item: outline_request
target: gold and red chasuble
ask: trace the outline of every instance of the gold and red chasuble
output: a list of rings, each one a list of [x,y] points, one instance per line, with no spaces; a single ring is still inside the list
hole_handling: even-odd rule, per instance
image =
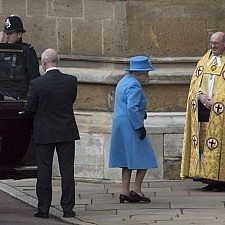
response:
[[[189,177],[192,178],[202,178],[214,180],[225,181],[225,119],[224,115],[225,99],[225,54],[222,55],[221,62],[221,67],[213,64],[207,65],[211,55],[211,49],[202,58],[198,63],[193,75],[191,82],[187,101],[186,118],[184,132],[183,149],[182,153],[181,172],[181,178]],[[208,76],[211,74],[215,75],[213,94],[213,103],[210,114],[209,122],[204,123],[204,129],[203,156],[200,160],[199,143],[200,145],[200,124],[198,121],[198,92],[201,88],[202,92],[207,94],[208,88]]]

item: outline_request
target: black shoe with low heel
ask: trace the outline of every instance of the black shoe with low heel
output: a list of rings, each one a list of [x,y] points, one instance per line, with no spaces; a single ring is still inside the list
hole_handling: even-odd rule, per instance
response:
[[[209,185],[205,186],[200,190],[205,191],[213,191],[214,187],[215,186],[211,184],[207,184]]]
[[[138,201],[134,201],[136,200],[131,197],[132,196],[127,196],[123,194],[120,194],[119,198],[120,202],[121,203],[128,202],[133,203]]]
[[[131,190],[130,195],[132,198],[133,199],[135,200],[133,201],[139,202],[143,202],[150,203],[151,202],[150,198],[149,198],[144,195],[141,196],[135,192]]]
[[[76,215],[74,211],[67,211],[69,212],[64,212],[63,215],[64,218],[69,218],[77,216]]]
[[[39,211],[35,213],[34,216],[35,217],[43,218],[44,219],[48,219],[49,218],[49,214],[47,213],[43,213]]]

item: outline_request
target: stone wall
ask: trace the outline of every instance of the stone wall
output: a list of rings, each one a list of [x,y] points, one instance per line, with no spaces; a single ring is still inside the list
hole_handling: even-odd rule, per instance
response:
[[[59,68],[64,72],[77,76],[79,82],[78,87],[78,93],[76,103],[74,107],[75,110],[100,111],[108,112],[113,110],[115,88],[118,81],[123,76],[124,72],[128,65],[125,63],[111,62],[105,63],[87,62],[80,68],[75,66],[74,68],[65,67],[65,63],[61,62],[62,67]],[[143,87],[144,91],[149,103],[147,106],[147,111],[156,112],[184,112],[186,108],[186,103],[190,80],[195,66],[195,62],[180,62],[173,60],[172,63],[159,63],[153,60],[153,63],[156,70],[149,72],[149,79]]]
[[[13,13],[18,15],[24,20],[24,25],[28,32],[25,35],[25,40],[33,44],[38,53],[42,52],[45,48],[50,47],[56,48],[60,54],[69,55],[76,55],[106,57],[125,57],[136,54],[149,54],[154,57],[197,56],[202,55],[208,47],[208,41],[209,33],[216,30],[225,30],[224,20],[225,18],[225,2],[222,0],[181,0],[177,1],[171,0],[37,0],[0,0],[0,19],[3,25],[4,18]]]
[[[150,55],[156,71],[151,72],[149,80],[144,87],[145,92],[149,102],[147,111],[151,112],[146,123],[148,134],[155,148],[160,168],[149,173],[146,179],[157,178],[178,178],[179,176],[184,114],[190,79],[197,61],[202,54],[207,50],[209,35],[215,30],[225,30],[225,2],[220,0],[92,0],[0,0],[0,21],[4,21],[5,17],[11,14],[16,14],[21,17],[28,32],[24,34],[24,40],[33,44],[39,56],[43,50],[50,47],[57,49],[60,55],[60,69],[64,72],[77,76],[78,80],[78,96],[74,107],[82,139],[76,143],[76,176],[89,178],[110,179],[120,179],[120,170],[112,170],[107,168],[108,151],[115,86],[124,73],[128,63],[128,59],[131,55],[142,54]],[[59,175],[57,168],[54,168],[54,174]]]
[[[114,169],[108,168],[108,163],[110,140],[112,113],[108,112],[91,112],[75,111],[75,115],[79,129],[81,138],[79,141],[76,141],[75,173],[76,178],[100,179],[113,180],[121,180],[121,169]],[[156,154],[158,165],[157,169],[148,170],[145,180],[156,179],[179,179],[181,155],[182,147],[184,119],[185,113],[148,113],[148,117],[145,122],[145,126],[147,130],[147,134],[151,141]],[[54,176],[59,176],[58,164],[54,162]]]
[[[74,107],[76,117],[81,136],[81,140],[76,142],[76,154],[75,167],[76,177],[95,179],[104,179],[121,180],[121,173],[120,169],[108,169],[108,155],[109,151],[112,113],[115,87],[118,81],[122,76],[124,69],[127,65],[123,64],[112,66],[112,63],[105,63],[105,69],[96,66],[90,69],[61,67],[62,71],[76,75],[79,81],[78,88],[78,95]],[[146,179],[179,179],[183,134],[186,101],[191,75],[194,69],[194,63],[190,62],[180,63],[173,61],[172,65],[163,63],[163,65],[155,63],[156,70],[151,72],[149,81],[144,86],[144,90],[148,100],[148,119],[144,122],[156,153],[159,166],[159,169],[149,170]],[[54,175],[59,175],[56,169]]]

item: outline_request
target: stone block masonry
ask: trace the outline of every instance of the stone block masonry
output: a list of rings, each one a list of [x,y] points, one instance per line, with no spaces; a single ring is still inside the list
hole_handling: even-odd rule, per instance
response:
[[[80,132],[81,139],[76,142],[75,173],[76,178],[101,179],[114,180],[116,181],[121,180],[121,170],[108,168],[108,163],[110,140],[112,113],[108,112],[89,112],[75,111],[75,115]],[[148,113],[148,118],[145,124],[148,135],[151,141],[156,154],[159,168],[150,170],[147,173],[146,180],[167,178],[165,179],[179,179],[179,175],[181,155],[182,146],[183,130],[185,113]],[[59,172],[57,167],[57,163],[54,163],[54,176],[59,176]],[[175,142],[171,140],[176,140]]]
[[[60,54],[102,57],[106,56],[111,57],[127,57],[138,54],[146,54],[155,57],[184,57],[191,56],[193,57],[202,55],[208,47],[208,42],[209,34],[216,30],[224,30],[225,26],[223,22],[225,17],[225,2],[223,1],[205,1],[201,0],[197,1],[182,0],[178,2],[171,0],[166,1],[152,0],[152,1],[140,0],[76,0],[0,0],[0,18],[2,22],[5,17],[11,14],[16,14],[23,19],[25,28],[29,31],[25,35],[25,41],[32,43],[39,54],[48,47],[53,47],[57,49]]]
[[[219,0],[215,1],[205,0],[182,0],[178,1],[166,0],[74,0],[0,0],[0,20],[2,24],[6,16],[13,14],[20,16],[24,22],[24,26],[27,31],[24,35],[24,41],[32,44],[36,50],[39,56],[45,48],[54,48],[60,53],[60,68],[63,72],[78,76],[78,91],[77,100],[74,109],[80,129],[82,139],[77,143],[75,171],[76,169],[76,176],[89,178],[110,179],[120,179],[120,171],[108,169],[107,165],[108,155],[108,148],[110,139],[111,119],[113,108],[115,86],[124,73],[130,56],[140,54],[150,55],[154,66],[157,69],[150,74],[149,82],[143,87],[149,102],[147,110],[150,116],[146,122],[148,133],[155,148],[159,164],[159,169],[148,173],[147,179],[156,178],[166,178],[173,179],[179,177],[180,160],[181,154],[184,115],[190,79],[198,59],[205,53],[209,46],[208,41],[211,33],[218,30],[225,31],[225,2]],[[58,170],[54,167],[54,174],[58,177]]]

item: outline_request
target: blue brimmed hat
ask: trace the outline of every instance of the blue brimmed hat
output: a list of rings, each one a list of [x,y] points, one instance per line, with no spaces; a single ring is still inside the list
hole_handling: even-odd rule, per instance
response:
[[[135,56],[130,58],[130,65],[128,69],[126,70],[129,71],[138,71],[142,72],[147,71],[145,72],[151,71],[155,70],[154,69],[148,57],[144,56]]]

